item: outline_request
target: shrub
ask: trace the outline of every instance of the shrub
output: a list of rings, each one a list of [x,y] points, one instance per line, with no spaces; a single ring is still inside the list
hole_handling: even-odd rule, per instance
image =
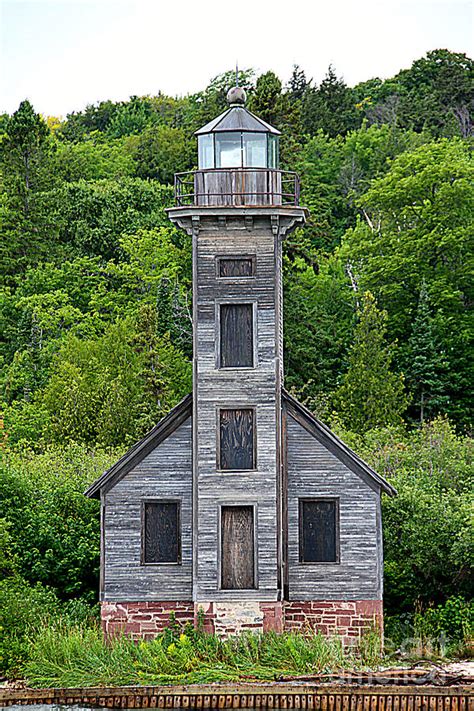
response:
[[[59,603],[57,598],[53,591],[39,584],[32,587],[19,577],[15,576],[0,581],[0,672],[9,678],[18,675],[22,665],[27,660],[29,641],[30,637],[49,619],[58,613]]]

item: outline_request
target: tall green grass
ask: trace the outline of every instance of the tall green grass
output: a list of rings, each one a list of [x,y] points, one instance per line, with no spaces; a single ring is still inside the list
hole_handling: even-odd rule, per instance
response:
[[[358,649],[344,649],[339,638],[325,638],[321,633],[252,634],[246,633],[226,640],[188,628],[183,632],[172,626],[153,640],[136,642],[124,635],[106,641],[98,626],[68,626],[60,624],[43,628],[32,642],[23,671],[28,683],[36,687],[77,687],[111,685],[202,683],[218,681],[234,681],[247,678],[271,680],[283,675],[302,675],[344,668],[360,667],[373,663],[376,648],[380,649],[380,639],[360,645]]]

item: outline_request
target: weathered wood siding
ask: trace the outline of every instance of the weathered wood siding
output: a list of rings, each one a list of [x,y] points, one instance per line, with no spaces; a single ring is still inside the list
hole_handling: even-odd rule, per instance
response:
[[[250,222],[243,216],[236,218],[202,220],[198,232],[193,235],[194,281],[194,322],[196,443],[195,448],[195,513],[197,554],[195,568],[195,600],[242,599],[275,600],[278,594],[278,559],[277,552],[278,524],[277,501],[278,443],[280,415],[279,365],[281,352],[278,311],[281,288],[281,273],[276,269],[281,235],[273,231],[270,216],[255,217]],[[255,505],[256,527],[255,555],[256,563],[255,590],[221,590],[221,554],[219,540],[219,523],[221,506],[230,505]],[[219,303],[254,303],[254,324],[255,362],[253,368],[218,368]],[[217,442],[219,432],[219,409],[254,409],[256,462],[254,471],[218,471]],[[240,256],[255,258],[255,275],[250,277],[219,278],[216,259]]]
[[[289,600],[363,600],[382,599],[382,573],[381,524],[379,513],[379,494],[346,466],[288,413],[287,422],[288,514],[288,552]],[[299,533],[298,516],[299,498],[339,497],[340,563],[299,563]]]
[[[111,601],[192,600],[192,422],[189,418],[117,483],[105,496],[104,525],[104,590],[102,599]],[[155,500],[160,499],[180,502],[181,534],[181,563],[141,564],[142,533],[141,526],[142,502],[148,499]]]
[[[223,168],[214,170],[196,171],[194,175],[195,205],[208,206],[278,205],[282,205],[282,187],[281,172],[277,170],[255,170],[227,169]]]

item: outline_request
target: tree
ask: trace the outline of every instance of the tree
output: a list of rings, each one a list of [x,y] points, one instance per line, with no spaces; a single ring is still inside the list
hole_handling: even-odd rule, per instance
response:
[[[269,71],[258,77],[254,90],[251,95],[248,103],[250,110],[257,114],[261,119],[275,126],[281,117],[281,105],[282,85],[281,81],[274,72]]]
[[[374,297],[370,292],[366,292],[363,297],[359,317],[359,321],[354,330],[353,341],[348,357],[348,369],[343,378],[342,384],[335,393],[336,409],[345,425],[354,432],[362,432],[380,426],[400,423],[402,413],[406,410],[407,402],[404,392],[403,377],[393,372],[391,368],[393,345],[388,345],[385,341],[387,313],[378,309]]]
[[[164,126],[157,126],[146,129],[138,138],[133,155],[136,162],[136,174],[141,178],[150,178],[155,179],[162,183],[173,183],[174,173],[192,169],[195,158],[195,142],[187,139],[183,129]]]
[[[473,222],[472,203],[474,199],[474,169],[468,145],[458,137],[424,144],[395,158],[385,176],[373,181],[370,189],[357,201],[363,217],[344,237],[342,255],[353,271],[362,290],[370,290],[389,315],[389,337],[403,343],[410,338],[413,315],[417,308],[420,280],[424,279],[429,287],[433,316],[440,348],[446,355],[448,363],[445,394],[450,397],[444,406],[446,412],[460,422],[469,424],[473,401],[470,395],[472,319],[470,304],[472,300],[472,285],[470,259],[470,244]]]
[[[34,110],[30,102],[26,100],[21,102],[19,108],[6,122],[5,133],[0,144],[0,164],[5,194],[5,201],[2,218],[2,233],[0,252],[0,263],[4,274],[15,274],[27,264],[36,262],[41,255],[47,254],[51,241],[51,227],[47,222],[43,209],[42,198],[44,191],[51,187],[52,181],[51,171],[48,170],[52,144],[49,130],[46,123]]]
[[[406,363],[405,373],[407,385],[412,397],[411,408],[415,411],[418,421],[422,424],[426,417],[431,417],[439,411],[442,406],[446,404],[448,399],[445,393],[444,371],[447,364],[446,359],[441,352],[438,344],[430,311],[430,301],[425,279],[421,285],[417,309],[410,337],[407,344]]]
[[[134,319],[120,320],[108,327],[99,339],[82,339],[72,336],[65,339],[53,363],[51,377],[43,393],[38,395],[38,403],[46,407],[50,416],[52,440],[58,442],[70,441],[95,443],[111,446],[132,442],[142,436],[190,390],[191,366],[178,350],[171,345],[168,338],[159,338],[156,334],[155,317],[151,317],[149,307],[145,306]]]
[[[352,90],[348,88],[342,79],[337,76],[331,64],[327,73],[319,87],[310,89],[305,92],[302,110],[302,121],[304,129],[313,136],[320,128],[326,134],[332,137],[345,134],[350,130],[357,128],[360,124],[361,118],[355,107],[355,102]]]
[[[292,74],[288,84],[289,93],[292,101],[302,100],[306,91],[310,86],[311,82],[307,80],[304,70],[299,67],[296,63],[293,67]]]
[[[388,123],[419,132],[426,130],[434,137],[459,135],[465,137],[472,135],[473,91],[474,62],[464,54],[451,52],[445,49],[437,49],[428,53],[425,57],[415,60],[410,68],[401,71],[395,76],[384,81],[376,79],[357,85],[354,90],[361,108],[371,123]]]
[[[287,260],[284,275],[284,346],[285,384],[301,399],[307,402],[311,409],[321,411],[321,404],[336,387],[353,331],[354,319],[353,299],[341,261],[335,256],[325,258],[319,253],[317,273],[299,257],[290,266]]]

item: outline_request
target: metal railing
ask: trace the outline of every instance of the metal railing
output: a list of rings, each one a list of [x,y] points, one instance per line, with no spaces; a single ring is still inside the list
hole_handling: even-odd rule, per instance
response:
[[[300,184],[299,177],[296,172],[262,168],[224,168],[220,169],[201,169],[174,174],[175,205],[179,207],[195,205],[202,206],[232,206],[287,205],[295,206],[299,205],[300,191]]]

